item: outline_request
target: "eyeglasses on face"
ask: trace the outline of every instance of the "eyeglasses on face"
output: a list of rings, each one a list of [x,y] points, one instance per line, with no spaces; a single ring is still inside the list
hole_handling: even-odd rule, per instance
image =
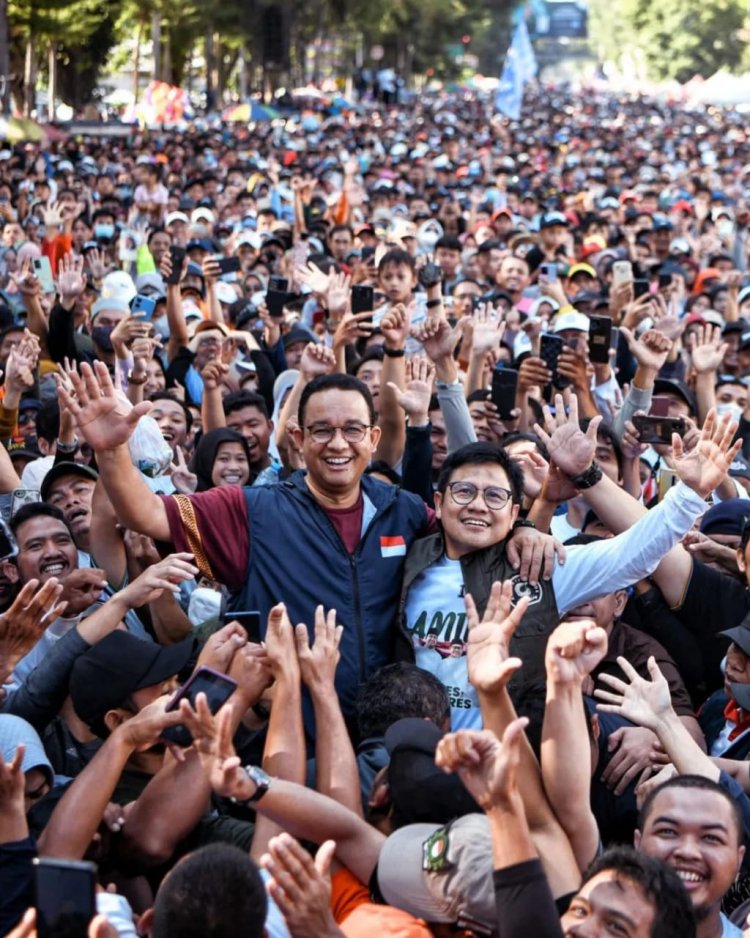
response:
[[[367,432],[373,426],[359,423],[350,423],[343,426],[332,426],[321,424],[315,424],[306,427],[311,439],[318,444],[327,444],[333,439],[337,432],[341,432],[344,440],[348,443],[355,444],[363,441]]]
[[[480,492],[483,496],[485,504],[490,510],[501,510],[511,498],[512,492],[505,488],[497,486],[490,486],[480,490],[475,484],[467,481],[455,481],[448,484],[452,500],[457,504],[463,506],[471,504],[477,497]]]

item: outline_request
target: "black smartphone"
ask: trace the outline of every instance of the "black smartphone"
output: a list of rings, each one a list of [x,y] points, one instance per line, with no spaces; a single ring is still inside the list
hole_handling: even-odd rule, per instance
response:
[[[638,433],[641,442],[651,444],[664,444],[671,445],[673,434],[678,434],[681,438],[686,433],[688,426],[684,418],[655,417],[638,414],[633,417],[633,423]]]
[[[273,318],[282,318],[284,314],[284,308],[289,298],[289,294],[285,291],[273,290],[269,289],[266,294],[266,304],[269,314]]]
[[[354,285],[351,289],[351,310],[353,314],[373,311],[374,307],[374,287],[366,285]]]
[[[229,621],[235,621],[243,627],[250,641],[260,641],[260,633],[261,617],[259,611],[237,611],[235,612],[227,612],[225,618]]]
[[[633,281],[633,286],[634,298],[638,298],[649,293],[650,287],[650,283],[648,279],[639,278],[634,280]]]
[[[550,333],[546,333],[541,336],[540,343],[540,356],[549,370],[553,373],[553,384],[556,388],[561,390],[566,387],[570,383],[568,379],[558,374],[557,370],[559,357],[565,345],[563,339],[559,336]]]
[[[32,860],[34,865],[37,919],[37,933],[40,938],[87,938],[89,924],[96,914],[96,864],[89,862],[44,858]]]
[[[605,364],[609,363],[612,327],[612,317],[590,315],[589,344],[589,356],[592,363]]]
[[[658,279],[658,289],[661,291],[668,288],[672,285],[672,273],[660,273]]]
[[[222,274],[239,272],[241,268],[239,257],[221,257],[217,261]]]
[[[518,370],[494,366],[492,378],[491,401],[497,408],[500,419],[505,420],[512,419],[512,412],[515,408],[516,392],[518,377]]]
[[[268,284],[268,292],[275,291],[281,293],[286,293],[288,290],[288,279],[280,276],[270,276]]]
[[[3,518],[0,516],[0,560],[12,559],[18,555],[18,546],[10,528]]]
[[[205,693],[211,714],[216,714],[237,688],[237,683],[226,675],[207,667],[201,667],[194,672],[189,679],[177,692],[167,706],[166,710],[170,712],[178,709],[181,700],[186,699],[194,706],[198,693]],[[165,729],[161,737],[181,747],[188,748],[192,743],[192,735],[184,725],[180,724],[176,726]]]
[[[183,246],[173,245],[170,248],[170,255],[172,267],[172,271],[166,282],[169,286],[179,284],[182,273],[182,268],[186,253],[186,249]]]
[[[362,248],[361,253],[361,259],[363,263],[369,264],[372,260],[374,256],[375,252],[375,248],[371,246],[367,246]]]

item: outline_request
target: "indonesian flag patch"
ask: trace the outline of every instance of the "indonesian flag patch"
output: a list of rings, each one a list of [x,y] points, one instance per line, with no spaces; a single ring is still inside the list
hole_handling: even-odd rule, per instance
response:
[[[381,536],[380,540],[381,556],[384,558],[406,556],[406,545],[403,536]]]

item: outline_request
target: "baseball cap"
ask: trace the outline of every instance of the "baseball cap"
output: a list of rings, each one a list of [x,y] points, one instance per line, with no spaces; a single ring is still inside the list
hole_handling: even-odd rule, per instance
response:
[[[238,298],[237,293],[233,288],[230,283],[219,280],[215,285],[215,293],[217,298],[221,303],[228,304],[234,303]]]
[[[732,498],[721,502],[710,508],[703,517],[700,526],[700,531],[705,534],[726,534],[740,536],[745,526],[750,519],[750,499]]]
[[[746,300],[750,297],[750,285],[746,285],[738,292],[737,302],[739,306]]]
[[[384,738],[385,746],[389,753],[388,784],[392,804],[400,825],[420,822],[447,823],[455,817],[480,811],[479,807],[456,775],[446,775],[434,765],[436,748],[443,734],[433,722],[417,718],[406,718],[397,721],[388,728]]]
[[[187,215],[187,214],[181,211],[175,211],[168,213],[165,219],[165,228],[176,222],[181,222],[185,224],[189,224],[190,220]]]
[[[215,221],[215,215],[208,207],[200,207],[193,210],[190,217],[190,221],[194,224],[203,221],[211,225],[213,225]]]
[[[584,241],[581,250],[581,257],[584,259],[599,253],[607,248],[607,244],[604,238],[599,235],[594,235]]]
[[[260,250],[262,243],[261,237],[256,232],[246,231],[239,236],[236,241],[236,248],[247,244],[256,250]]]
[[[677,380],[664,378],[655,380],[653,394],[656,396],[664,394],[675,394],[680,397],[687,403],[690,408],[692,413],[696,413],[697,410],[695,398],[693,394],[684,382]]]
[[[188,663],[194,650],[194,639],[189,637],[173,645],[164,646],[140,639],[124,631],[116,630],[95,644],[76,660],[71,673],[69,688],[75,713],[99,736],[104,732],[103,718],[108,711],[118,707],[136,690],[157,685],[180,673]]]
[[[474,923],[492,931],[497,926],[492,873],[492,847],[488,820],[484,814],[468,814],[443,827],[432,824],[413,824],[400,829],[389,836],[381,849],[376,872],[378,888],[386,902],[430,923]]]
[[[669,249],[669,254],[682,254],[689,255],[693,252],[690,245],[686,238],[675,238],[670,242]]]
[[[98,474],[94,469],[87,465],[73,462],[62,461],[54,465],[47,473],[42,482],[40,490],[42,500],[47,501],[51,489],[55,482],[64,477],[69,476],[77,476],[95,481],[98,481]]]
[[[587,275],[596,280],[597,278],[596,270],[588,264],[584,263],[576,263],[567,271],[567,278],[571,279],[578,274],[582,273]]]
[[[100,297],[93,305],[91,312],[91,316],[92,320],[101,312],[105,310],[116,312],[130,313],[130,309],[129,302],[123,298],[119,297],[109,297],[111,298]]]
[[[144,273],[137,277],[135,283],[137,292],[154,298],[166,296],[166,286],[160,274],[156,273]]]
[[[750,479],[750,464],[741,453],[736,455],[729,468],[729,476],[735,478],[739,478]]]
[[[590,321],[587,316],[574,310],[569,312],[562,313],[557,315],[552,322],[551,331],[557,333],[567,330],[576,330],[588,333],[590,329]]]
[[[542,215],[539,224],[540,230],[557,225],[569,227],[569,222],[566,216],[560,212],[549,212]]]
[[[118,270],[110,273],[105,276],[102,282],[101,291],[101,298],[106,299],[115,298],[123,300],[127,305],[136,294],[136,290],[135,285],[130,275],[123,271]]]
[[[282,337],[282,342],[285,349],[294,344],[301,342],[318,342],[316,336],[303,326],[294,325],[291,330]]]

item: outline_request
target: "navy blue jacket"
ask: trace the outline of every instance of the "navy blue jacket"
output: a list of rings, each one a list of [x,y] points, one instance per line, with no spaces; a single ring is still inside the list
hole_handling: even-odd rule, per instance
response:
[[[231,609],[260,610],[263,631],[269,610],[279,601],[285,601],[292,623],[305,622],[313,635],[315,606],[336,609],[338,622],[344,626],[335,684],[344,714],[352,714],[358,686],[375,670],[394,659],[398,636],[396,616],[406,553],[414,540],[427,532],[428,512],[421,498],[366,476],[361,481],[364,503],[362,536],[354,555],[350,555],[325,511],[317,504],[304,480],[304,473],[298,471],[286,481],[274,486],[244,488],[249,524],[249,559],[244,590],[232,599]]]

